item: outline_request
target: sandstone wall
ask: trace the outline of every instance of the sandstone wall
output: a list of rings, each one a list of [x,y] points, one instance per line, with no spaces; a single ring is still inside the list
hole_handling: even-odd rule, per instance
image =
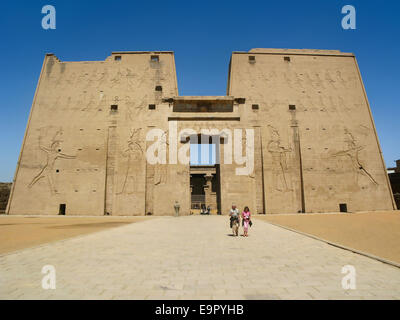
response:
[[[9,214],[58,214],[60,204],[66,204],[66,215],[102,215],[106,213],[117,215],[140,215],[153,210],[153,199],[157,199],[170,188],[165,186],[174,174],[171,170],[151,170],[146,166],[145,155],[146,144],[144,138],[149,127],[167,129],[169,105],[161,103],[163,95],[174,96],[178,95],[174,59],[172,52],[138,53],[114,53],[104,61],[88,62],[63,62],[53,55],[46,56],[34,100],[15,178],[15,184],[9,210]],[[146,188],[146,182],[151,182],[158,187]],[[156,110],[149,109],[150,104],[156,104]],[[162,182],[153,182],[162,174]],[[158,56],[159,61],[152,61],[151,56]],[[174,200],[167,198],[165,205]],[[114,104],[119,110],[113,110]]]
[[[228,95],[247,97],[241,113],[243,120],[261,127],[263,150],[263,163],[266,206],[266,211],[270,213],[293,212],[333,212],[338,211],[340,203],[346,204],[349,211],[393,209],[393,201],[383,160],[368,102],[355,57],[338,51],[304,50],[276,50],[258,49],[245,53],[233,53],[231,61],[230,77]],[[259,110],[252,110],[252,104],[259,104]]]

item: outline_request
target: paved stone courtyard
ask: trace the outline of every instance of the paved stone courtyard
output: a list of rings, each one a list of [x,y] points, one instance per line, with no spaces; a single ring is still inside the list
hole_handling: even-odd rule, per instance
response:
[[[400,299],[400,269],[350,252],[255,219],[248,238],[230,236],[227,216],[187,216],[183,217],[162,217],[60,241],[0,256],[0,299]],[[346,265],[353,265],[356,269],[356,290],[342,290],[342,267]],[[56,290],[43,290],[41,284],[43,275],[41,271],[44,265],[53,265],[56,270]]]

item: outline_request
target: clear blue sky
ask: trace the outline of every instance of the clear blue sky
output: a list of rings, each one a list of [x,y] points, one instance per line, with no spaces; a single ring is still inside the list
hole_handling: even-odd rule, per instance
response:
[[[214,165],[216,162],[216,149],[215,144],[198,144],[190,143],[190,164],[193,165]]]
[[[114,50],[175,50],[180,95],[224,95],[226,91],[228,65],[231,51],[246,51],[255,47],[276,48],[302,48],[335,49],[356,54],[365,84],[387,166],[392,166],[394,160],[400,158],[400,132],[399,128],[400,110],[400,40],[400,1],[342,1],[334,0],[280,1],[203,1],[143,1],[100,0],[62,1],[2,1],[0,16],[1,49],[0,54],[1,73],[0,80],[1,103],[0,108],[1,129],[0,142],[0,181],[12,181],[36,85],[45,53],[53,52],[62,60],[103,60]],[[45,30],[41,28],[41,7],[47,4],[55,5],[57,13],[57,30]],[[357,14],[357,30],[343,30],[341,26],[341,7],[347,4],[355,6]]]

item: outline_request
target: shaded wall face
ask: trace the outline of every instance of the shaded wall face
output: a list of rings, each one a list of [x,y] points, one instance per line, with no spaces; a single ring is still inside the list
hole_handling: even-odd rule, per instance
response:
[[[4,213],[8,202],[11,187],[11,183],[0,183],[0,212]]]
[[[339,211],[339,203],[346,203],[349,211],[392,209],[392,201],[386,175],[386,170],[381,158],[379,148],[362,83],[354,57],[350,56],[331,56],[293,55],[287,54],[254,54],[256,63],[249,63],[248,56],[253,54],[232,54],[229,94],[246,98],[246,104],[241,111],[241,120],[261,127],[263,166],[266,210],[271,213],[288,212],[298,212],[305,208],[306,212],[316,212]],[[259,110],[252,110],[252,104],[259,104]],[[290,62],[284,60],[284,56],[290,56]]]
[[[167,129],[167,116],[169,105],[162,104],[162,97],[177,95],[175,68],[172,54],[160,53],[158,63],[150,62],[150,54],[121,54],[121,60],[115,60],[115,55],[98,62],[60,62],[55,56],[47,56],[45,62],[34,101],[16,177],[15,187],[9,209],[10,214],[38,213],[43,214],[58,214],[59,204],[66,204],[66,215],[102,215],[105,211],[111,214],[131,215],[144,213],[157,197],[166,198],[159,195],[159,185],[165,185],[167,180],[163,175],[163,170],[148,169],[145,159],[146,144],[145,139],[147,130],[152,127]],[[152,188],[146,189],[146,170],[153,172]],[[149,110],[149,104],[156,104],[156,110]],[[155,181],[157,174],[162,176],[162,181]],[[162,91],[156,91],[155,86],[162,86]]]

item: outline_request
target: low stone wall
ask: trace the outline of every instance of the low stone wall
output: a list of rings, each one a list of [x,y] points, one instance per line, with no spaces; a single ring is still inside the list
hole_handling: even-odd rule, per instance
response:
[[[12,184],[10,183],[0,183],[0,213],[4,213],[6,208]]]

